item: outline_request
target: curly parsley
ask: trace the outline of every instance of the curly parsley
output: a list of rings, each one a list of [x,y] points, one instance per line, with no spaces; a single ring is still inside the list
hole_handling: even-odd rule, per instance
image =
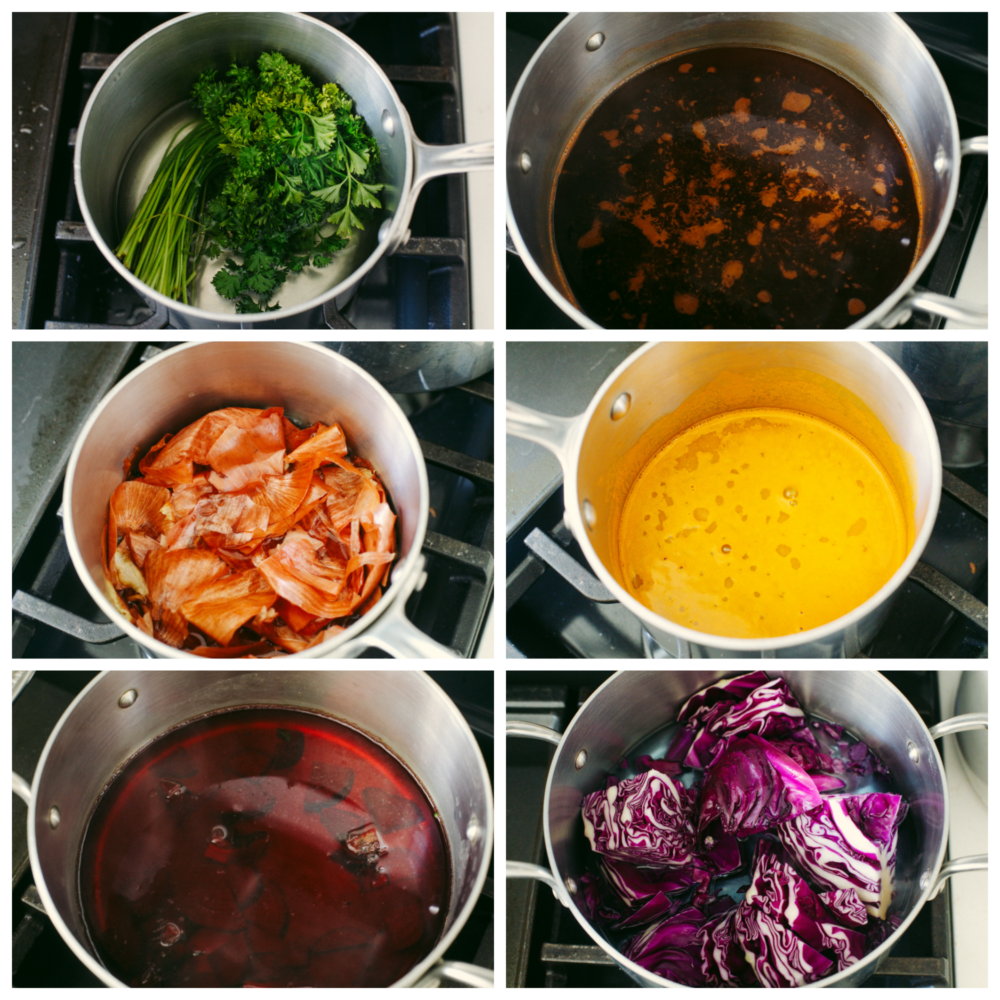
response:
[[[379,150],[362,117],[353,112],[353,99],[332,82],[317,88],[301,69],[277,52],[261,54],[257,70],[232,64],[221,81],[213,69],[201,75],[191,94],[204,119],[179,141],[175,135],[116,252],[137,277],[165,295],[185,301],[201,257],[228,256],[212,282],[221,295],[235,301],[237,313],[275,311],[281,304],[269,304],[286,278],[308,266],[327,267],[374,209],[380,209]]]

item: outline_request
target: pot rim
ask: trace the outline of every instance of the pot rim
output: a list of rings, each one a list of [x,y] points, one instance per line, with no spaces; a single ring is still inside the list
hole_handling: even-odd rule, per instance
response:
[[[158,292],[136,277],[113,252],[96,228],[83,191],[81,152],[90,113],[103,89],[113,77],[116,69],[153,36],[186,20],[199,17],[236,18],[242,16],[231,12],[191,12],[169,20],[143,35],[124,50],[102,75],[88,100],[78,125],[73,164],[74,184],[83,219],[93,240],[109,264],[147,299],[166,309],[195,320],[238,327],[280,323],[322,306],[335,297],[350,290],[363,279],[404,230],[412,207],[415,148],[415,134],[410,118],[395,89],[381,68],[363,48],[342,32],[304,13],[280,12],[270,15],[308,22],[338,37],[367,63],[369,71],[377,76],[395,101],[395,118],[400,124],[405,145],[404,174],[401,182],[399,203],[394,213],[381,221],[377,245],[363,262],[337,285],[307,302],[260,314],[246,314],[212,311],[189,305]]]
[[[78,705],[105,676],[117,674],[112,670],[104,670],[88,684],[64,711],[44,746],[31,783],[31,801],[28,807],[27,829],[30,864],[45,911],[63,940],[90,971],[107,985],[116,988],[130,988],[119,980],[85,948],[67,926],[49,893],[38,854],[35,834],[39,787],[49,753],[64,725]],[[449,928],[427,956],[404,976],[386,988],[409,987],[421,978],[440,958],[466,923],[485,885],[492,851],[492,847],[485,851],[469,897]],[[406,671],[420,677],[438,692],[474,750],[483,788],[486,813],[481,829],[487,844],[492,845],[494,816],[492,788],[484,759],[470,727],[453,701],[425,671]],[[250,674],[258,671],[243,671]]]
[[[855,624],[886,601],[903,584],[918,561],[931,536],[939,507],[942,484],[942,468],[939,443],[931,415],[912,382],[890,357],[870,343],[862,341],[849,341],[870,353],[894,374],[917,411],[923,432],[931,447],[931,465],[930,500],[924,522],[903,562],[885,584],[870,597],[847,614],[815,628],[789,635],[757,639],[745,639],[713,635],[688,628],[656,614],[629,594],[611,574],[597,555],[581,515],[577,484],[580,453],[583,437],[602,400],[618,378],[644,355],[667,341],[652,341],[635,351],[614,370],[596,391],[586,411],[575,419],[564,453],[571,466],[565,469],[563,482],[566,519],[592,570],[618,601],[647,626],[672,635],[692,644],[741,653],[754,653],[783,649],[821,641]],[[750,345],[753,341],[738,341],[740,345]]]
[[[390,606],[410,581],[421,569],[420,555],[426,535],[429,507],[429,489],[424,458],[414,431],[397,403],[383,387],[357,364],[317,343],[305,341],[286,341],[280,343],[292,347],[304,347],[330,357],[359,374],[375,389],[398,420],[416,461],[420,498],[416,530],[410,552],[392,567],[392,581],[381,600],[368,612],[344,631],[318,645],[297,653],[287,653],[281,662],[291,658],[306,659],[331,656],[336,650],[368,629]],[[63,516],[66,541],[74,567],[83,584],[102,612],[131,638],[160,658],[190,659],[204,663],[203,659],[187,651],[170,646],[144,633],[114,607],[87,570],[77,539],[73,523],[71,492],[77,464],[85,442],[98,418],[122,388],[145,373],[160,360],[185,350],[196,350],[212,341],[191,341],[166,350],[145,362],[115,384],[90,415],[74,443],[67,468],[63,490]]]
[[[940,847],[927,882],[910,911],[893,933],[857,963],[834,974],[799,988],[818,988],[838,985],[868,964],[874,965],[891,950],[911,924],[925,904],[933,890],[948,847],[950,824],[950,803],[946,772],[939,752],[928,728],[912,705],[895,686],[877,671],[865,671],[873,674],[886,689],[886,696],[904,705],[918,731],[923,730],[934,753],[933,760],[941,777],[942,797],[942,835]],[[552,845],[549,807],[556,765],[575,726],[592,702],[621,675],[630,672],[622,670],[615,673],[595,690],[572,719],[554,752],[546,782],[543,806],[543,829],[547,856],[556,886],[554,890],[561,904],[569,909],[585,932],[621,967],[644,984],[677,988],[689,988],[657,975],[623,956],[591,924],[578,907],[566,887],[564,878],[557,868]],[[796,672],[767,670],[768,677]],[[751,671],[734,670],[725,672],[727,677]],[[840,677],[845,678],[852,672],[832,671]]]
[[[879,12],[894,20],[897,27],[915,44],[915,52],[931,72],[943,96],[952,136],[950,162],[953,166],[952,176],[944,207],[936,229],[906,276],[896,289],[875,308],[845,329],[850,330],[874,328],[899,305],[902,299],[909,294],[935,254],[943,239],[957,199],[961,159],[960,139],[957,119],[950,93],[942,75],[928,49],[897,12]],[[545,275],[528,249],[521,235],[513,212],[508,184],[506,192],[506,224],[519,256],[536,282],[556,305],[582,329],[605,329],[575,306]],[[575,12],[567,15],[542,42],[521,74],[508,105],[506,127],[508,139],[520,95],[535,65],[549,46],[580,12]],[[507,147],[507,170],[513,170],[517,154]],[[855,82],[831,67],[826,67],[856,86]],[[584,120],[594,111],[591,107]]]

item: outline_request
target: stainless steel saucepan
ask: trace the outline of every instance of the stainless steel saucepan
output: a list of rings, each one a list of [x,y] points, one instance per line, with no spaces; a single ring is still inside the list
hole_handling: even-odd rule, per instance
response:
[[[559,273],[550,222],[555,183],[563,152],[587,116],[618,84],[654,63],[691,49],[730,45],[780,49],[830,68],[876,100],[897,128],[910,153],[921,197],[922,232],[920,256],[902,283],[882,303],[866,312],[851,328],[890,328],[905,323],[916,309],[975,326],[986,326],[986,308],[915,289],[943,237],[955,205],[962,156],[987,151],[986,137],[962,140],[948,89],[927,48],[897,14],[886,12],[842,13],[583,13],[570,14],[546,39],[523,72],[508,106],[506,164],[508,232],[529,271],[548,296],[580,327],[593,328],[600,326],[575,306]]]
[[[155,672],[107,671],[95,678],[68,707],[46,743],[31,785],[14,775],[15,790],[28,805],[28,842],[32,870],[46,913],[76,956],[109,987],[125,986],[102,965],[92,949],[80,905],[78,868],[84,835],[98,799],[120,767],[154,739],[186,721],[228,708],[260,706],[297,708],[327,715],[371,736],[392,751],[422,783],[439,816],[448,841],[451,867],[450,905],[443,934],[431,953],[393,986],[438,986],[443,978],[474,986],[492,987],[492,972],[460,963],[445,963],[440,960],[467,920],[485,884],[492,849],[493,807],[488,771],[471,730],[450,698],[422,672],[283,671],[241,672],[204,670]]]
[[[418,140],[405,107],[377,62],[348,36],[303,13],[190,13],[166,22],[129,46],[104,73],[90,97],[77,130],[74,165],[77,196],[89,232],[105,258],[150,304],[165,307],[173,328],[302,328],[324,325],[324,303],[344,305],[358,284],[384,254],[396,253],[409,239],[409,223],[419,191],[428,180],[446,174],[493,168],[493,141],[449,146],[431,146]],[[212,67],[223,72],[232,62],[251,66],[264,51],[278,50],[317,81],[334,81],[349,93],[379,144],[382,162],[382,215],[353,236],[349,246],[325,269],[309,269],[285,282],[278,297],[282,309],[262,315],[237,315],[232,304],[218,295],[211,283],[211,269],[204,266],[195,282],[190,306],[164,296],[137,279],[113,253],[175,130],[196,116],[187,99],[199,75]]]
[[[402,657],[454,657],[459,654],[430,639],[407,620],[404,609],[409,595],[422,584],[424,560],[421,551],[427,525],[429,505],[427,475],[419,443],[400,407],[377,381],[351,361],[317,344],[261,342],[192,342],[167,350],[140,366],[113,388],[88,419],[72,451],[65,480],[63,509],[67,543],[75,567],[89,593],[106,616],[156,657],[193,658],[193,654],[153,639],[122,616],[106,596],[100,538],[106,525],[109,498],[122,478],[122,464],[138,444],[148,449],[166,433],[174,433],[204,414],[224,406],[284,406],[287,417],[305,427],[318,421],[341,424],[352,450],[368,459],[378,472],[397,516],[397,556],[384,597],[367,613],[339,635],[294,657],[353,656],[372,646]]]
[[[769,678],[783,677],[804,709],[813,716],[842,725],[883,760],[910,809],[899,839],[893,910],[901,919],[895,931],[859,963],[811,985],[846,987],[859,986],[899,941],[924,904],[939,892],[947,878],[957,873],[986,868],[985,855],[945,862],[949,825],[949,802],[944,767],[933,741],[946,734],[987,726],[986,713],[954,717],[928,729],[907,699],[880,673],[844,671],[768,671]],[[640,742],[675,719],[680,708],[691,694],[737,671],[694,671],[674,672],[629,670],[616,673],[591,695],[562,735],[537,724],[509,722],[507,734],[538,738],[557,745],[544,792],[543,829],[549,867],[508,861],[507,877],[531,877],[546,883],[587,933],[623,970],[645,987],[678,986],[627,959],[589,922],[579,889],[592,852],[584,835],[580,811],[585,795],[605,786],[605,779]]]
[[[666,343],[648,343],[622,362],[597,391],[585,412],[573,418],[550,416],[508,401],[507,433],[542,445],[554,453],[562,465],[566,523],[579,543],[590,566],[608,592],[608,601],[617,600],[642,621],[644,628],[669,655],[680,657],[853,657],[873,638],[889,610],[889,600],[914,568],[932,532],[939,504],[942,478],[940,451],[932,420],[920,395],[894,362],[872,345],[861,343]],[[857,402],[847,404],[839,421],[816,407],[816,401],[792,394],[776,405],[830,419],[862,441],[880,458],[899,488],[908,485],[913,517],[913,543],[901,566],[877,592],[851,612],[824,625],[791,635],[763,639],[740,639],[707,634],[672,622],[639,602],[622,586],[616,539],[622,501],[641,469],[670,438],[690,424],[672,428],[664,438],[664,423],[683,402],[723,373],[751,376],[744,397],[720,400],[715,410],[700,413],[691,423],[728,410],[762,405],[752,393],[772,391],[762,373],[790,368],[822,376],[848,391]],[[852,424],[857,403],[877,420],[892,441],[888,449],[904,467],[895,475],[883,442],[865,439],[872,425]]]

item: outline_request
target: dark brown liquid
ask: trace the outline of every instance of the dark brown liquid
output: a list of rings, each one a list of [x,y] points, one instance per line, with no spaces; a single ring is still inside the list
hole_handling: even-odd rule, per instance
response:
[[[568,150],[555,189],[553,223],[556,248],[565,277],[582,310],[603,326],[613,328],[845,328],[881,303],[903,281],[914,260],[921,228],[917,194],[904,146],[881,110],[849,81],[809,61],[774,50],[728,47],[691,52],[656,65],[625,82],[595,109]]]
[[[387,751],[354,730],[320,716],[278,709],[247,709],[211,717],[183,727],[154,742],[133,759],[103,797],[90,824],[82,851],[81,899],[92,938],[106,967],[131,986],[384,986],[396,981],[431,950],[444,926],[450,872],[443,835],[433,809],[410,772]]]

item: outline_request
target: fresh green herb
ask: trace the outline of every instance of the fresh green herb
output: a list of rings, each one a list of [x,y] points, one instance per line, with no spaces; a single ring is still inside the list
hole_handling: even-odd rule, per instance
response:
[[[185,301],[201,257],[228,256],[212,282],[221,295],[234,301],[240,314],[280,309],[270,301],[289,274],[300,273],[306,266],[327,267],[374,208],[379,209],[379,150],[362,117],[353,112],[353,100],[333,82],[317,88],[299,67],[275,51],[261,55],[257,70],[232,64],[221,81],[214,70],[202,74],[192,91],[192,101],[205,118],[166,154],[116,253],[139,278],[162,293]]]

